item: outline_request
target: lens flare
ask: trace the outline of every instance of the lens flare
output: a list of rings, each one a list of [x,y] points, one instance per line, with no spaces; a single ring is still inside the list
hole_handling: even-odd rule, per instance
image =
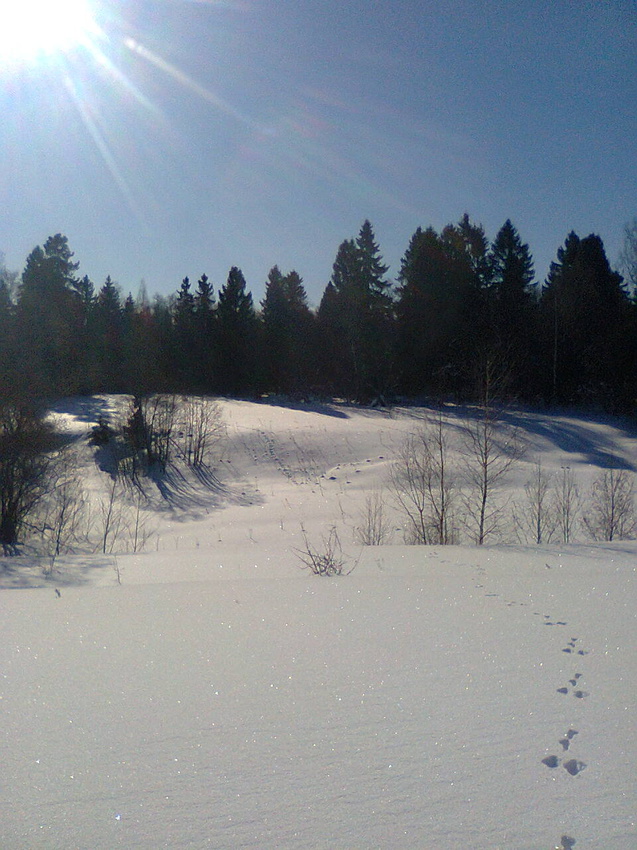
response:
[[[95,31],[96,26],[88,0],[4,0],[0,4],[0,63],[31,61],[43,55],[48,56],[64,53],[85,43]]]

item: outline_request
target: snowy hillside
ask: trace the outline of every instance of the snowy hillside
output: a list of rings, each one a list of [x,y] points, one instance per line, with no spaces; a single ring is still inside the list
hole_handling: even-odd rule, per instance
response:
[[[498,493],[504,511],[499,545],[404,546],[405,524],[389,488],[389,469],[405,437],[422,425],[425,410],[370,411],[337,406],[312,409],[223,401],[224,433],[207,476],[177,475],[146,493],[144,551],[130,553],[130,527],[111,540],[106,552],[58,556],[54,564],[35,555],[3,560],[0,633],[1,789],[0,847],[10,850],[205,848],[422,848],[426,850],[633,850],[637,845],[637,687],[637,542],[594,543],[579,525],[575,543],[534,545],[522,537],[525,487],[538,465],[557,476],[567,467],[576,473],[582,498],[610,457],[632,474],[637,463],[637,439],[617,424],[517,412],[508,419],[522,430],[527,449]],[[76,456],[93,508],[96,541],[101,537],[99,504],[110,482],[83,436],[114,399],[91,399],[58,409],[56,416],[69,436],[77,435]],[[321,579],[302,569],[297,550],[318,546],[335,527],[351,575]],[[389,522],[384,546],[360,546],[369,495],[379,493]],[[470,412],[447,411],[447,431],[459,437]],[[453,461],[460,466],[464,457],[454,442]],[[121,495],[122,512],[136,508]]]

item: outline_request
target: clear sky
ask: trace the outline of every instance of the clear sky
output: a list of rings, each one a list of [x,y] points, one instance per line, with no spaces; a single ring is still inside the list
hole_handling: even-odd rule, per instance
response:
[[[540,281],[569,231],[600,234],[612,263],[618,259],[624,225],[637,215],[637,3],[633,0],[438,0],[96,0],[90,5],[95,22],[76,44],[62,44],[50,21],[44,27],[52,41],[45,52],[2,50],[7,11],[28,0],[0,0],[0,246],[8,268],[22,271],[27,254],[54,232],[65,233],[84,273],[99,287],[108,275],[135,295],[143,278],[150,294],[175,292],[186,274],[194,281],[205,271],[219,290],[232,264],[241,267],[257,302],[269,270],[275,263],[285,272],[295,268],[303,278],[312,304],[318,304],[341,240],[355,236],[369,217],[392,277],[415,229],[457,221],[466,210],[492,237],[509,217],[531,249]]]

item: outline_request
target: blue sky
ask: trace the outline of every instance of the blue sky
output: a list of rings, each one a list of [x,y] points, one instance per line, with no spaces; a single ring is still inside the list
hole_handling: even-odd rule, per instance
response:
[[[92,45],[0,65],[0,247],[9,268],[21,271],[28,252],[56,231],[66,234],[84,273],[100,287],[107,274],[135,295],[143,278],[150,294],[175,292],[186,274],[194,281],[205,271],[219,290],[232,264],[241,267],[257,302],[271,266],[300,272],[313,305],[320,301],[340,241],[355,236],[365,218],[370,218],[392,276],[417,226],[441,228],[467,211],[492,237],[510,217],[533,252],[540,281],[569,231],[600,234],[614,263],[621,247],[623,226],[637,215],[637,6],[632,0],[464,2],[413,0],[227,0],[94,0],[93,8],[100,30]]]

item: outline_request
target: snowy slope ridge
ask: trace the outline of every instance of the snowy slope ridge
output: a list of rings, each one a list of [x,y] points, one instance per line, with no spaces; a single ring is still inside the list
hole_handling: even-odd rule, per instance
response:
[[[226,401],[227,440],[218,470],[224,495],[201,511],[190,503],[159,512],[148,552],[61,556],[48,580],[35,559],[14,559],[0,574],[2,615],[0,629],[1,792],[0,845],[3,850],[147,848],[422,848],[426,850],[634,850],[637,846],[637,735],[637,543],[405,547],[395,535],[393,545],[362,548],[352,534],[365,496],[380,486],[400,438],[418,422],[417,412],[335,411],[341,415]],[[635,438],[615,425],[521,414],[532,450],[550,470],[568,464],[589,481],[610,453],[630,467],[637,457]],[[323,580],[300,569],[301,523],[313,539],[337,525],[347,558],[358,565],[349,576]],[[97,488],[102,475],[86,453],[86,484]],[[520,468],[511,478],[512,491],[521,489],[529,469]]]

